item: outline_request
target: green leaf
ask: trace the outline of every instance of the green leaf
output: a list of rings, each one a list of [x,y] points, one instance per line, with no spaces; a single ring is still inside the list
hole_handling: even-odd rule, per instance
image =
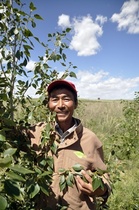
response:
[[[4,158],[0,158],[0,166],[1,168],[8,167],[9,167],[12,161],[12,158],[9,156],[8,156]]]
[[[64,61],[65,61],[67,57],[66,54],[63,53],[62,56]]]
[[[73,187],[73,184],[69,178],[68,176],[66,180],[67,186]]]
[[[63,65],[61,66],[66,66],[66,64],[64,63],[60,63]]]
[[[13,36],[14,35],[15,27],[13,27],[9,30],[8,34],[9,36]]]
[[[19,184],[16,182],[11,181],[13,180],[5,180],[4,184],[4,188],[7,194],[10,196],[17,198],[19,200],[24,200],[20,192],[21,192],[21,190]]]
[[[0,87],[6,87],[8,84],[4,78],[0,78]],[[2,95],[4,94],[0,94],[0,96]]]
[[[11,171],[9,171],[8,173],[7,171],[7,176],[8,176],[12,179],[18,181],[23,181],[24,183],[25,180],[22,176],[15,173]]]
[[[18,49],[15,55],[15,56],[19,61],[20,59],[20,55],[21,55],[19,50]]]
[[[60,189],[60,191],[63,191],[67,186],[66,182],[64,182],[64,183],[59,185]]]
[[[31,111],[28,115],[28,120],[32,120],[33,118],[33,112]]]
[[[30,49],[28,50],[33,50],[33,48],[31,46],[27,45],[23,45],[24,49],[26,50]]]
[[[100,187],[103,191],[104,189],[104,184],[101,178],[100,181]]]
[[[34,11],[35,9],[36,11],[36,8],[32,2],[31,2],[29,6],[30,10]]]
[[[11,156],[14,154],[16,154],[14,153],[18,150],[14,148],[10,148],[6,150],[5,150],[3,154],[4,154],[4,157]]]
[[[32,22],[32,27],[35,28],[36,26],[36,24],[33,20]]]
[[[34,37],[34,39],[40,43],[40,41],[38,37]]]
[[[39,193],[40,189],[39,185],[37,184],[32,184],[29,188],[28,193],[30,198],[33,198]]]
[[[27,64],[27,59],[25,58],[22,64],[24,66],[28,65]]]
[[[6,139],[5,135],[6,135],[4,130],[0,130],[0,141],[5,141]]]
[[[73,174],[69,172],[69,175],[68,175],[72,183],[73,181],[74,183],[74,175]]]
[[[52,157],[49,157],[49,159],[47,159],[47,162],[51,169],[52,167],[53,169],[54,162]]]
[[[61,206],[63,207],[59,210],[67,210],[67,206]]]
[[[36,14],[33,16],[37,19],[43,20],[43,19],[40,15]]]
[[[74,72],[70,72],[69,76],[72,77],[77,78],[76,74]]]
[[[108,171],[105,170],[102,170],[98,168],[97,170],[97,174],[101,176]]]
[[[42,172],[37,166],[34,166],[34,169],[36,173],[40,175]]]
[[[15,126],[15,122],[13,120],[4,118],[3,120],[5,124],[5,126],[11,126],[9,127],[14,126]]]
[[[79,151],[75,151],[74,154],[79,158],[86,158],[85,154]]]
[[[48,196],[49,196],[49,192],[50,190],[47,184],[46,185],[46,180],[42,179],[41,179],[39,183],[40,188],[43,193]]]
[[[77,163],[78,164],[75,164],[72,168],[77,172],[78,172],[84,169],[82,165],[81,167],[81,165]]]
[[[30,170],[19,165],[13,165],[15,166],[11,166],[10,169],[17,172],[21,174],[25,174],[23,175],[27,174],[36,173],[34,171]]]
[[[66,28],[66,32],[69,33],[71,30],[71,28]]]
[[[32,32],[28,29],[25,29],[24,31],[24,35],[27,37],[33,36]]]
[[[65,173],[66,170],[64,168],[60,168],[59,171],[59,173]]]
[[[56,154],[57,148],[57,146],[54,142],[52,146],[51,145],[51,150],[52,150],[54,154]]]
[[[7,69],[10,70],[11,70],[12,66],[12,64],[10,60],[7,62]]]
[[[7,202],[6,198],[0,195],[0,210],[5,210],[7,206]]]
[[[66,180],[64,175],[62,175],[61,177],[60,175],[60,180],[59,184],[62,185]]]
[[[0,94],[0,98],[4,101],[7,101],[8,100],[7,95],[8,94]],[[7,84],[6,85],[7,87]]]
[[[52,37],[52,33],[51,35],[49,32],[48,37]]]
[[[100,184],[99,179],[98,181],[97,177],[93,177],[92,185],[93,191],[94,191],[99,188]]]
[[[68,186],[73,187],[74,179],[72,172],[71,174],[70,172],[66,179],[66,182]]]
[[[101,178],[97,176],[93,176],[92,179],[93,179],[92,182],[92,186],[94,191],[100,187],[102,188],[100,189],[104,189],[104,186]]]
[[[63,50],[61,47],[60,47],[59,51],[60,53],[61,55]]]
[[[60,176],[59,186],[61,192],[62,191],[66,188],[67,185],[66,180],[66,179],[64,175]]]
[[[45,177],[51,177],[51,174],[53,174],[49,171],[45,171],[45,172],[39,175],[38,178]]]

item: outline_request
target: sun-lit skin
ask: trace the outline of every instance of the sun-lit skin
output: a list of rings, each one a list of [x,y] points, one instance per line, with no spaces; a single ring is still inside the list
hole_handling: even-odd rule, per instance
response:
[[[75,102],[73,93],[69,90],[65,88],[61,88],[63,89],[55,89],[50,93],[49,100],[48,104],[49,108],[51,111],[56,113],[56,120],[63,132],[64,132],[72,126],[74,122],[72,117],[74,112],[74,109],[76,109],[77,105]]]

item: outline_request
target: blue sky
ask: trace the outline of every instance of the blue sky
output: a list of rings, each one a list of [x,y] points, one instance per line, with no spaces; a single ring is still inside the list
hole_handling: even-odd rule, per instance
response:
[[[99,98],[104,99],[133,99],[135,91],[139,91],[139,0],[130,0],[126,1],[122,0],[72,0],[68,1],[62,0],[31,0],[37,8],[36,12],[42,16],[44,20],[37,22],[37,27],[33,33],[46,43],[48,33],[64,30],[67,26],[72,28],[72,32],[70,35],[70,47],[67,52],[67,56],[68,60],[78,67],[75,72],[77,76],[77,79],[67,79],[74,82],[78,91],[79,98],[95,99]],[[26,68],[32,68],[33,64],[38,60],[38,55],[42,55],[43,51],[37,44],[37,46],[32,53],[31,59]],[[59,66],[55,66],[56,70],[61,73]],[[32,89],[27,93],[32,94]]]

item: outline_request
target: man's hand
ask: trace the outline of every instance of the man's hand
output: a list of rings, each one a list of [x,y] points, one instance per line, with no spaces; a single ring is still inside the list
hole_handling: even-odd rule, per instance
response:
[[[104,190],[103,190],[100,188],[99,188],[94,191],[93,192],[92,182],[92,178],[83,170],[81,171],[83,176],[85,177],[86,181],[86,182],[79,176],[76,177],[77,184],[81,192],[88,195],[89,196],[100,196],[104,195],[107,189],[107,188],[104,184]]]

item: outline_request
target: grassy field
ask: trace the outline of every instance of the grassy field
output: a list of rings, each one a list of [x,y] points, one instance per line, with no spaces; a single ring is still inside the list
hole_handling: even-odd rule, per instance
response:
[[[110,197],[108,201],[109,209],[112,210],[135,210],[139,209],[139,179],[138,181],[139,175],[139,160],[137,154],[133,152],[130,158],[123,154],[122,154],[122,150],[119,146],[119,151],[115,144],[121,145],[121,138],[122,140],[120,126],[124,120],[123,109],[123,103],[120,101],[108,101],[102,100],[94,101],[84,100],[80,100],[78,108],[75,112],[75,116],[81,119],[85,127],[87,127],[96,133],[96,134],[102,142],[103,144],[105,160],[108,166],[110,172],[112,183],[113,188],[113,192]],[[117,154],[121,153],[120,155],[123,156],[121,159],[118,159],[116,154],[112,155],[112,151],[117,151]]]
[[[85,127],[87,127],[95,132],[102,141],[106,139],[110,134],[114,134],[113,133],[123,117],[122,108],[123,107],[121,103],[121,101],[109,101],[105,100],[101,101],[102,100],[94,101],[84,100],[80,100],[79,103],[78,108],[75,112],[75,116],[80,118],[82,121]]]

